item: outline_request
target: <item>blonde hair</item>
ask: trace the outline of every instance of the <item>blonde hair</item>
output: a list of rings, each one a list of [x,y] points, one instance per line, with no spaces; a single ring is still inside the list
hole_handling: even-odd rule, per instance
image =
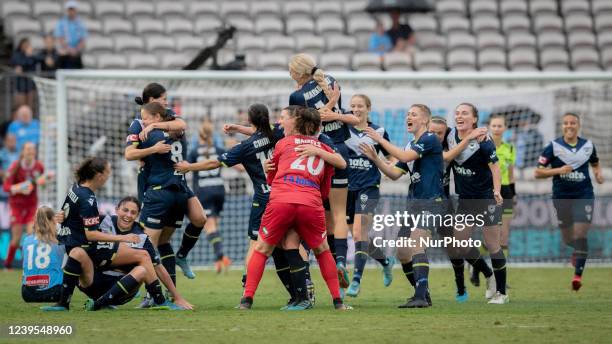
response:
[[[431,121],[432,114],[430,109],[427,105],[423,104],[420,104],[416,103],[418,104],[413,104],[409,107],[415,107],[417,108],[425,114],[427,118],[427,121],[426,126],[428,127]]]
[[[49,244],[55,244],[58,242],[56,236],[56,224],[54,220],[55,213],[54,210],[46,206],[41,206],[37,211],[35,216],[34,229],[34,233],[38,241]]]
[[[289,65],[290,70],[292,70],[298,75],[304,77],[311,77],[320,86],[328,100],[332,100],[333,95],[325,77],[325,72],[321,69],[316,66],[316,62],[312,56],[302,53],[292,56]]]
[[[199,133],[200,140],[204,142],[209,147],[213,147],[213,124],[209,119],[205,119],[202,123],[200,128]],[[205,152],[205,156],[207,160],[209,157],[208,148]]]

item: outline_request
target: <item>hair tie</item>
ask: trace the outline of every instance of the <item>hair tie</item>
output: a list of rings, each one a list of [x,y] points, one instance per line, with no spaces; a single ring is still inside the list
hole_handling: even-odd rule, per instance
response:
[[[318,69],[318,67],[316,66],[314,66],[311,71],[311,75],[314,75],[315,73]]]

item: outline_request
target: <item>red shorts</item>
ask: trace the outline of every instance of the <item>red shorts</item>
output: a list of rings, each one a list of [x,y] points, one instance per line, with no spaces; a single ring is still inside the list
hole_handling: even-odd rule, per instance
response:
[[[35,214],[37,209],[36,204],[33,206],[13,205],[11,204],[9,205],[11,217],[11,225],[26,225],[33,222]]]
[[[325,213],[323,207],[314,207],[298,204],[276,203],[270,203],[267,206],[261,222],[259,233],[260,238],[268,244],[276,246],[283,238],[289,229],[294,229],[310,248],[318,248],[326,239]]]

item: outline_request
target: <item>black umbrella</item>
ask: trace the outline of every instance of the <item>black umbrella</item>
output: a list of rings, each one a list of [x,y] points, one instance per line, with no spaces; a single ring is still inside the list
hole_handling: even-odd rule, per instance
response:
[[[402,13],[424,13],[434,11],[434,7],[430,0],[371,0],[366,8],[366,11],[372,13],[387,13],[393,11],[398,11]]]

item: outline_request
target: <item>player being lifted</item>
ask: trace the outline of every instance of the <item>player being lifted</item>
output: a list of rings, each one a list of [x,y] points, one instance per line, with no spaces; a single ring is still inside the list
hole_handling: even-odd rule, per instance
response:
[[[572,259],[575,270],[571,284],[574,291],[578,291],[582,285],[582,277],[588,254],[587,234],[592,220],[594,197],[593,187],[589,173],[589,165],[591,166],[597,183],[603,184],[604,178],[595,147],[591,141],[578,136],[580,129],[580,117],[574,113],[566,113],[562,118],[562,136],[552,141],[544,150],[538,161],[538,168],[535,172],[535,178],[553,178],[553,184],[552,197],[564,243],[574,249]]]
[[[400,161],[394,165],[388,164],[381,160],[372,146],[363,144],[362,149],[366,154],[384,174],[395,180],[405,173],[409,173],[411,179],[408,195],[408,213],[413,214],[420,214],[443,215],[446,210],[446,202],[443,187],[444,166],[443,161],[443,151],[441,143],[436,135],[428,131],[431,115],[430,108],[422,104],[412,104],[406,117],[407,132],[414,134],[414,139],[403,149],[396,147],[374,130],[370,128],[366,129],[367,134],[392,156]],[[426,254],[426,247],[421,246],[421,238],[430,238],[435,229],[441,225],[429,220],[411,224],[410,228],[404,227],[400,230],[399,237],[411,237],[418,244],[413,247],[398,249],[403,269],[410,282],[415,288],[415,294],[404,303],[398,308],[420,308],[432,306],[428,288],[429,260]]]

